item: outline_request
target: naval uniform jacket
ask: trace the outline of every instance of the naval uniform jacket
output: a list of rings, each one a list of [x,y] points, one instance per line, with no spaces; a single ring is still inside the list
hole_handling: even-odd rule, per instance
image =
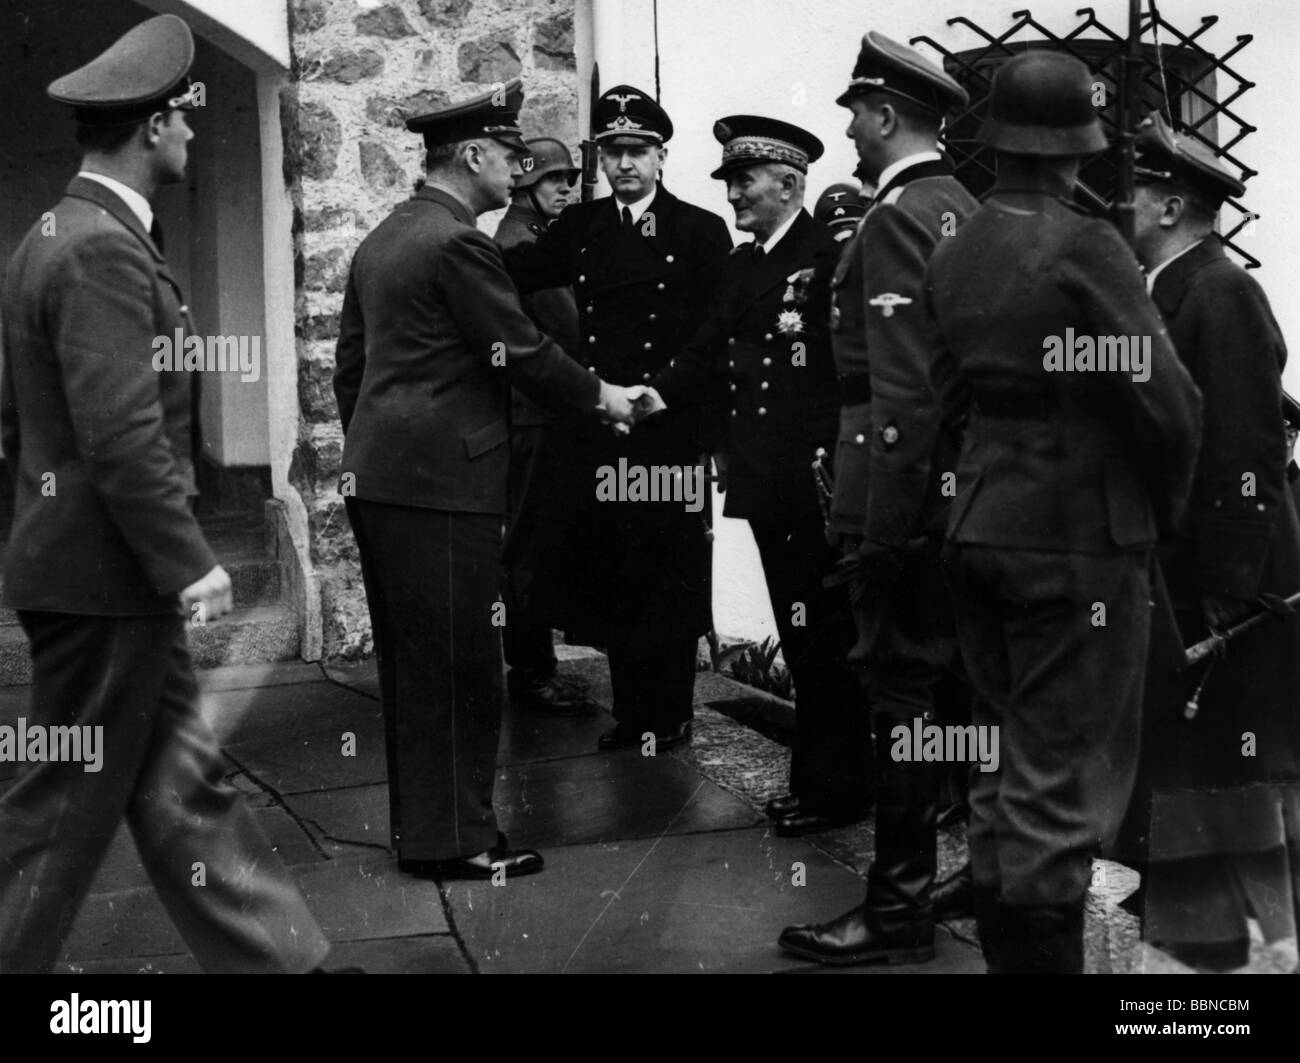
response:
[[[622,233],[615,197],[568,206],[533,244],[515,246],[505,253],[506,265],[522,293],[573,284],[578,308],[580,362],[609,382],[628,386],[647,383],[674,359],[708,317],[732,243],[726,225],[717,215],[681,201],[661,186],[631,234]],[[695,466],[701,451],[698,409],[682,406],[646,420],[623,437],[598,424],[581,425],[572,482],[565,490],[583,514],[584,537],[574,548],[585,561],[566,607],[566,626],[572,637],[649,646],[703,634],[711,625],[711,554],[706,509],[697,513],[668,502],[597,502],[595,486],[601,468],[672,466]]]
[[[522,309],[495,242],[477,228],[470,208],[449,194],[427,184],[368,234],[354,255],[341,316],[334,386],[345,436],[341,488],[367,501],[471,513],[506,513],[510,389],[512,384],[544,403],[591,412],[599,400],[599,381],[571,360],[556,343],[540,333]]]
[[[952,493],[944,493],[943,474],[951,469],[956,454],[956,439],[941,425],[941,406],[931,380],[931,338],[923,304],[922,285],[926,264],[936,246],[952,236],[978,205],[942,159],[909,165],[880,191],[853,238],[845,244],[832,278],[831,332],[836,366],[846,388],[836,452],[830,532],[899,546],[921,534],[940,530]]]
[[[1211,235],[1165,267],[1156,278],[1152,296],[1168,325],[1175,348],[1204,395],[1204,432],[1184,530],[1161,544],[1158,554],[1182,631],[1174,650],[1208,637],[1202,621],[1201,595],[1212,593],[1251,601],[1262,592],[1286,597],[1300,589],[1300,533],[1294,497],[1286,481],[1287,448],[1282,409],[1281,376],[1286,357],[1285,344],[1264,293],[1252,276],[1228,259],[1218,238]],[[1182,707],[1207,668],[1204,663],[1176,676],[1168,669],[1149,680],[1141,776],[1150,786],[1202,791],[1276,780],[1300,781],[1300,616],[1281,622],[1272,620],[1233,641],[1208,672],[1195,720],[1185,720]],[[1220,847],[1233,845],[1210,816],[1211,840]],[[1255,735],[1255,756],[1242,756],[1243,733]],[[1241,822],[1236,840],[1243,841],[1253,825]],[[1153,648],[1153,660],[1161,659],[1161,647]]]
[[[553,339],[570,355],[578,350],[578,323],[576,306],[571,286],[536,291],[520,298],[524,308],[539,330]],[[532,243],[546,230],[548,222],[529,203],[513,202],[498,225],[494,238],[503,251],[520,243]],[[546,409],[515,388],[512,396],[511,423],[515,428],[548,424],[552,418]]]
[[[1134,256],[1114,226],[1047,192],[1002,192],[997,186],[954,238],[940,242],[927,270],[927,299],[941,334],[934,370],[940,394],[974,400],[964,437],[947,537],[958,542],[1019,549],[1100,554],[1148,549],[1156,543],[1158,527],[1174,527],[1187,507],[1200,427],[1200,394],[1176,355],[1160,315],[1148,296]],[[1044,360],[1048,337],[1065,337],[1071,328],[1075,336],[1149,338],[1148,380],[1136,380],[1130,371],[1047,371]],[[1033,207],[1017,208],[1014,196],[1023,196]]]
[[[725,495],[725,516],[761,520],[787,520],[821,515],[811,467],[818,448],[831,452],[837,432],[840,397],[827,326],[829,307],[828,268],[839,250],[829,230],[801,209],[788,230],[771,250],[757,256],[754,243],[743,244],[731,251],[715,311],[683,352],[651,381],[669,407],[704,403],[707,417],[717,421],[704,429],[728,459],[728,489]],[[722,402],[705,402],[721,376]]]
[[[174,344],[177,331],[188,334],[192,327],[182,295],[159,250],[134,213],[114,192],[95,181],[76,177],[46,223],[41,221],[28,232],[9,263],[3,299],[4,373],[0,410],[5,458],[15,481],[15,510],[5,562],[4,602],[15,609],[98,615],[144,615],[176,612],[177,593],[209,572],[217,564],[190,510],[189,497],[195,493],[191,446],[193,380],[188,372],[154,370],[155,338]]]

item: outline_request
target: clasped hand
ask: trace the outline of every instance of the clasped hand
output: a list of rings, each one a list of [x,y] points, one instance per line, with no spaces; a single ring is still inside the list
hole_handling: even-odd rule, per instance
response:
[[[616,434],[625,435],[631,432],[631,427],[652,415],[666,409],[666,403],[654,388],[643,385],[628,387],[610,384],[602,381],[600,399],[597,409],[603,421],[611,426]]]

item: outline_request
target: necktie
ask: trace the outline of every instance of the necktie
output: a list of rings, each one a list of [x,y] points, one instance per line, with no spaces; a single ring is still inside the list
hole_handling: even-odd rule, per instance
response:
[[[764,246],[755,242],[753,252],[756,260],[761,261],[765,258],[766,254]]]
[[[164,245],[163,232],[161,226],[156,218],[155,218],[150,229],[150,236],[158,250],[160,254],[164,252]]]
[[[625,206],[621,208],[622,222],[622,231],[624,235],[631,235],[633,232],[633,220],[629,207]]]

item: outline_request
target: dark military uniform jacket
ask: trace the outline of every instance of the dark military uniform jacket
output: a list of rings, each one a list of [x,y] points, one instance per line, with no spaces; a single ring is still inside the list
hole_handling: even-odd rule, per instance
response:
[[[942,427],[940,404],[931,380],[931,338],[923,304],[922,283],[927,259],[978,206],[955,178],[947,161],[936,160],[908,166],[880,190],[854,238],[844,246],[832,279],[831,331],[836,365],[846,392],[836,451],[830,531],[898,546],[923,533],[940,529],[952,493],[943,490],[943,472],[951,470],[956,451],[955,439]]]
[[[506,513],[510,386],[515,386],[543,402],[578,411],[593,411],[599,399],[599,382],[539,331],[523,311],[494,241],[476,228],[474,216],[465,203],[428,184],[367,235],[353,259],[341,317],[334,385],[345,435],[341,489],[369,501],[453,511],[498,514]]]
[[[1114,227],[1048,192],[1004,192],[996,186],[978,212],[936,250],[927,275],[927,297],[940,333],[935,370],[938,392],[971,401],[948,532],[957,542],[1046,551],[1093,553],[1147,549],[1156,543],[1158,528],[1174,526],[1186,508],[1199,438],[1199,393],[1175,354],[1167,332],[1147,293],[1135,258]],[[1047,371],[1047,340],[1068,335],[1149,339],[1148,380],[1123,371]]]
[[[523,307],[540,331],[552,338],[569,354],[578,351],[578,323],[576,306],[571,286],[538,290],[521,298]],[[500,221],[494,238],[503,251],[520,243],[532,243],[546,230],[548,223],[529,203],[514,201]],[[547,424],[551,418],[546,409],[515,388],[512,395],[511,422],[515,428]]]
[[[675,360],[652,380],[669,408],[702,403],[721,377],[721,400],[703,404],[715,423],[705,425],[705,433],[729,459],[726,516],[774,521],[820,514],[811,468],[817,449],[832,450],[838,423],[840,397],[827,326],[829,305],[828,268],[839,250],[829,230],[802,209],[777,244],[759,256],[753,242],[736,247],[728,260],[716,308],[702,329]]]
[[[513,246],[506,254],[507,267],[523,293],[573,284],[577,301],[580,333],[578,359],[611,384],[648,384],[683,348],[708,317],[732,242],[721,218],[676,198],[661,186],[631,234],[622,233],[614,197],[568,206],[534,244]],[[583,541],[574,543],[575,553],[589,560],[573,590],[565,627],[576,640],[584,629],[594,630],[593,640],[621,639],[645,646],[705,633],[711,625],[710,580],[711,557],[705,515],[666,503],[597,503],[595,496],[596,473],[603,467],[617,468],[621,458],[631,466],[693,466],[701,454],[698,409],[682,406],[645,421],[623,437],[598,424],[583,427],[568,496],[585,509]]]
[[[177,333],[192,329],[184,299],[161,254],[135,214],[111,189],[85,178],[74,178],[48,224],[34,225],[19,246],[8,268],[3,307],[5,365],[1,417],[5,457],[16,483],[15,511],[4,569],[4,601],[13,608],[96,615],[143,615],[175,612],[178,594],[217,564],[190,510],[189,497],[195,493],[191,448],[193,380],[187,372],[154,370],[157,337],[174,346]]]
[[[1161,544],[1158,556],[1180,623],[1172,660],[1179,664],[1177,650],[1208,636],[1202,620],[1201,596],[1207,592],[1251,601],[1262,592],[1285,597],[1300,590],[1300,531],[1294,498],[1286,481],[1287,447],[1282,411],[1281,373],[1287,356],[1284,342],[1263,291],[1252,276],[1228,259],[1213,234],[1159,271],[1152,295],[1166,321],[1179,356],[1205,396],[1203,438],[1184,530]],[[1271,621],[1234,641],[1208,672],[1196,719],[1184,720],[1183,706],[1205,671],[1204,663],[1176,676],[1163,661],[1170,658],[1159,645],[1153,647],[1153,668],[1165,668],[1148,682],[1142,776],[1151,785],[1199,790],[1243,786],[1251,782],[1300,779],[1300,616],[1283,622]],[[1242,756],[1243,733],[1255,735],[1255,756]],[[1250,831],[1244,821],[1235,830]]]

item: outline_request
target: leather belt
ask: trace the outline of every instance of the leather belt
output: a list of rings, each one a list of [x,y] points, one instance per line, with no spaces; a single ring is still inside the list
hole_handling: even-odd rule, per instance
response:
[[[872,399],[870,376],[864,374],[851,376],[840,376],[839,380],[842,388],[842,405],[852,405],[868,403]]]

